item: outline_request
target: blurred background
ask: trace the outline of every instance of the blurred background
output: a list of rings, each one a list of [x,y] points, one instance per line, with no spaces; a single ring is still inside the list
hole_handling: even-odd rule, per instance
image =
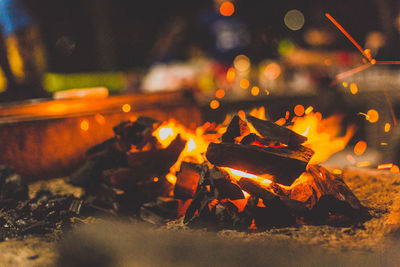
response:
[[[162,1],[94,0],[0,0],[0,56],[1,70],[0,79],[1,101],[5,103],[22,100],[72,96],[76,91],[70,94],[56,94],[69,89],[88,89],[89,94],[116,95],[131,93],[145,94],[168,91],[187,90],[193,92],[204,120],[221,122],[228,112],[265,105],[270,119],[277,120],[285,117],[287,111],[297,114],[312,109],[326,116],[339,113],[344,114],[344,126],[356,123],[358,130],[349,144],[354,145],[361,140],[366,142],[373,162],[390,155],[397,163],[400,158],[399,130],[396,126],[400,107],[400,64],[400,2],[396,0],[351,0],[304,1],[286,0],[277,1],[243,0]],[[361,52],[328,17],[327,12],[360,44]]]

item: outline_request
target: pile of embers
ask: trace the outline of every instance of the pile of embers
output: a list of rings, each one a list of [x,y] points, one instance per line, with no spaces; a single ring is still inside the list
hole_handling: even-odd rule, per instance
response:
[[[235,115],[218,143],[210,143],[205,154],[206,160],[202,163],[192,163],[189,157],[181,163],[180,171],[176,173],[177,180],[174,186],[165,178],[171,167],[178,159],[187,142],[178,136],[164,149],[153,135],[154,131],[160,126],[160,122],[146,117],[140,117],[134,122],[124,122],[114,128],[115,137],[108,140],[88,150],[88,161],[71,176],[71,183],[83,187],[86,191],[85,203],[93,208],[114,214],[134,214],[143,220],[156,224],[161,224],[184,216],[183,222],[190,227],[205,227],[215,229],[234,229],[243,230],[290,226],[302,224],[325,224],[339,226],[359,225],[370,217],[367,211],[340,177],[331,173],[321,166],[308,164],[314,152],[303,145],[307,138],[272,122],[259,119],[248,115],[246,123]],[[254,128],[258,134],[250,133],[249,124]],[[209,129],[209,133],[213,134],[213,129]]]
[[[214,143],[209,143],[203,163],[194,163],[190,157],[182,160],[174,185],[166,179],[171,167],[177,162],[187,142],[178,135],[167,147],[163,148],[153,134],[162,122],[146,117],[140,117],[135,121],[122,122],[114,128],[115,136],[87,150],[87,161],[70,176],[69,183],[84,188],[85,194],[80,200],[71,196],[57,196],[45,191],[39,191],[33,199],[28,199],[27,188],[18,175],[10,169],[5,167],[1,170],[0,185],[0,239],[34,233],[38,233],[65,227],[73,216],[103,215],[133,217],[156,225],[183,218],[184,223],[190,227],[205,227],[212,229],[262,230],[273,227],[294,226],[304,224],[344,226],[361,225],[370,215],[340,177],[331,173],[321,166],[308,164],[314,152],[303,145],[307,138],[272,122],[258,119],[248,115],[246,123],[235,115],[223,135]],[[215,135],[215,129],[211,128],[203,134]],[[250,131],[249,125],[257,131]]]

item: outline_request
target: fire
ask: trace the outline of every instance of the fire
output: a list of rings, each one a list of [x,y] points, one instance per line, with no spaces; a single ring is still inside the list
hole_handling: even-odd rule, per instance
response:
[[[176,184],[176,172],[180,170],[181,161],[186,161],[196,163],[203,163],[205,160],[205,153],[210,142],[218,142],[218,140],[226,130],[226,127],[231,119],[228,116],[221,125],[211,127],[212,123],[207,123],[194,130],[188,129],[176,121],[172,119],[162,124],[154,131],[153,135],[165,149],[179,134],[182,139],[186,140],[186,146],[176,162],[171,168],[169,173],[165,178],[172,184]],[[321,113],[313,113],[309,108],[309,112],[302,117],[295,117],[292,130],[307,137],[308,141],[303,145],[316,151],[309,164],[314,164],[325,161],[333,154],[345,148],[348,142],[354,133],[354,127],[349,127],[345,135],[339,138],[341,116],[333,116],[322,120]],[[243,177],[254,179],[260,183],[265,184],[271,184],[273,179],[267,175],[256,175],[240,170],[229,168],[221,168],[229,173],[232,178],[238,180]],[[266,120],[266,115],[265,108],[261,107],[250,112],[252,116]],[[260,135],[256,129],[249,123],[250,132]],[[239,115],[245,121],[245,112],[240,110]],[[206,131],[212,127],[212,135]]]
[[[348,128],[345,135],[342,137],[337,137],[341,130],[340,126],[341,118],[340,116],[334,116],[324,119],[321,118],[320,114],[311,112],[303,117],[297,117],[292,128],[292,130],[307,137],[308,139],[304,146],[308,147],[314,150],[315,154],[310,161],[310,164],[316,164],[327,160],[331,155],[344,149],[351,138],[354,134],[355,130],[353,126]]]

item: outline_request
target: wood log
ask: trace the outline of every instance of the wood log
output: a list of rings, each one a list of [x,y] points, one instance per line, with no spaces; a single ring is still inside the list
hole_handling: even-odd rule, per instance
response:
[[[259,119],[250,115],[246,115],[247,120],[251,123],[258,132],[260,134],[265,138],[272,139],[270,140],[275,141],[291,146],[297,146],[305,142],[307,138],[303,136],[298,134],[291,130],[285,127],[279,125],[273,122]]]
[[[194,197],[197,186],[200,176],[200,172],[199,168],[202,168],[200,164],[186,162],[182,162],[180,167],[180,171],[176,175],[177,179],[174,190],[174,197],[178,199],[188,199]]]
[[[207,159],[214,165],[222,167],[228,167],[258,175],[265,174],[269,174],[273,176],[272,180],[275,182],[286,185],[291,185],[294,180],[303,172],[304,172],[308,162],[313,154],[312,150],[305,147],[301,146],[294,150],[289,147],[273,148],[266,148],[257,146],[225,143],[210,143],[206,153]]]
[[[241,120],[239,116],[235,115],[232,119],[228,126],[228,127],[225,133],[223,134],[222,139],[223,142],[234,143],[236,137],[242,136],[246,135],[250,133],[249,127],[245,121]]]
[[[331,173],[323,167],[318,165],[309,165],[305,174],[294,183],[290,191],[290,198],[293,199],[304,202],[308,201],[309,208],[313,208],[322,196],[332,196],[339,200],[347,203],[355,210],[360,210],[363,208],[360,202],[350,189],[340,177]]]
[[[247,192],[252,196],[255,197],[260,198],[266,201],[272,201],[273,199],[278,198],[278,196],[256,181],[252,179],[242,177],[238,182],[238,183],[243,190]]]

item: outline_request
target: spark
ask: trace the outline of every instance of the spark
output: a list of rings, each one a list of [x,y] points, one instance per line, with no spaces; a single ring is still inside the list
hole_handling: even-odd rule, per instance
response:
[[[386,164],[382,164],[378,165],[377,169],[381,170],[382,169],[390,169],[394,166],[393,163],[388,163]]]
[[[365,63],[367,64],[364,64],[349,70],[344,72],[337,75],[335,80],[331,82],[330,86],[333,86],[337,84],[341,80],[357,73],[363,71],[368,68],[374,65],[370,63]],[[343,83],[344,86],[345,84],[347,85],[347,83]],[[348,86],[345,86],[346,87]]]
[[[371,62],[372,59],[370,55],[366,54],[364,50],[355,40],[337,21],[328,13],[326,13],[325,16],[341,31],[355,46],[368,61]]]
[[[359,162],[357,163],[357,167],[365,167],[370,166],[370,162],[368,161],[362,161],[364,162]]]
[[[383,91],[389,110],[390,110],[393,122],[394,127],[395,126],[397,125],[397,121],[394,110],[393,108],[387,92],[386,90]]]

